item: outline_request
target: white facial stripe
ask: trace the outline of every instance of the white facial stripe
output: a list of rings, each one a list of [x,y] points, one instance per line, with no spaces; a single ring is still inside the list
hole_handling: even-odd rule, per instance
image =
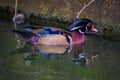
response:
[[[73,30],[80,28],[78,27],[76,27],[74,28],[70,29]]]
[[[79,26],[77,27],[70,29],[73,30],[74,30],[82,27],[83,26]]]
[[[86,28],[86,31],[88,31],[87,25],[85,28]]]
[[[81,34],[84,34],[83,30],[82,32],[80,28],[79,31]]]

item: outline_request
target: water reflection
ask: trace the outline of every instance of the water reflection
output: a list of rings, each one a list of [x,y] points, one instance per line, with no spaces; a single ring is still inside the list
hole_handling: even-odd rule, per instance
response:
[[[86,67],[90,67],[92,65],[95,58],[98,57],[98,54],[93,55],[89,56],[87,56],[87,54],[83,52],[84,53],[76,54],[78,55],[74,54],[74,55],[71,59],[74,64],[79,64]]]
[[[67,57],[65,58],[68,59],[74,64],[81,65],[87,67],[91,66],[93,63],[94,59],[98,57],[98,54],[97,53],[91,54],[93,55],[88,56],[86,52],[85,54],[84,48],[84,44],[71,46],[66,46],[68,45],[64,46],[51,46],[39,45],[36,43],[27,43],[22,47],[21,47],[18,49],[16,50],[20,53],[24,53],[24,55],[23,59],[28,61],[26,63],[27,65],[29,61],[29,65],[30,65],[30,61],[35,59],[33,58],[36,56],[42,55],[43,56],[39,59],[44,60],[50,60],[63,59],[62,55],[63,56]]]

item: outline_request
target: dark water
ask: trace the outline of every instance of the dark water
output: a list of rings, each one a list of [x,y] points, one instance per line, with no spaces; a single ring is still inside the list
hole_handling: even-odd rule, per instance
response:
[[[13,33],[9,31],[14,28],[14,27],[13,23],[9,23],[3,22],[5,23],[0,23],[0,33],[1,31],[0,38],[0,80],[62,80],[60,79],[67,80],[119,80],[120,78],[120,66],[119,60],[120,54],[120,42],[110,41],[102,39],[100,36],[96,35],[87,35],[86,44],[81,45],[69,46],[42,46],[34,44],[26,43],[22,41],[18,44]],[[20,25],[17,27],[22,28],[20,27],[25,25]]]

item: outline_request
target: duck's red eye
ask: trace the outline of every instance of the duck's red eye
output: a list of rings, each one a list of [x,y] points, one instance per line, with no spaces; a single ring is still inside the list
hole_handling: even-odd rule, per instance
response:
[[[88,31],[92,29],[92,26],[87,26],[87,29]]]

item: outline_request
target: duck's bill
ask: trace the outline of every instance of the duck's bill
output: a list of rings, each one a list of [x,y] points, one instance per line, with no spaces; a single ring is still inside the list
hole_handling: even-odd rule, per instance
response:
[[[92,27],[91,31],[94,32],[98,32],[98,31],[94,26],[93,24]]]

